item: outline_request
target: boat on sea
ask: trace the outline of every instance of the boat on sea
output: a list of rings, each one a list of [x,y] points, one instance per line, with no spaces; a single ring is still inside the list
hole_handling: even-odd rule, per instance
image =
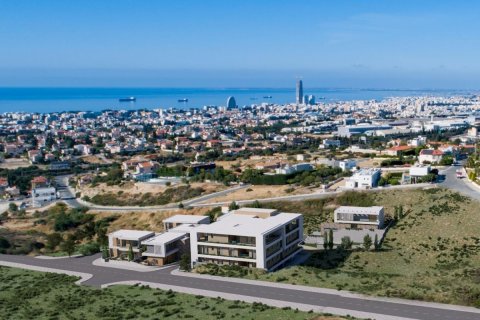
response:
[[[270,99],[274,98],[270,95],[271,96],[265,96],[262,98],[266,99]]]
[[[178,99],[178,102],[188,102],[188,98],[181,98],[183,99]]]
[[[130,96],[132,97],[120,98],[119,101],[122,102],[131,102],[136,101],[136,97]]]

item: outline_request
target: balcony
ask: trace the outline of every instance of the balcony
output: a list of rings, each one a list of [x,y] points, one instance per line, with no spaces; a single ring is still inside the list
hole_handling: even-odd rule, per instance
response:
[[[268,235],[266,238],[266,244],[268,245],[280,239],[281,239],[281,235]]]
[[[251,242],[241,241],[244,240],[238,237],[230,237],[222,239],[216,239],[213,237],[209,237],[203,236],[198,238],[198,243],[205,243],[220,244],[231,245],[246,246],[255,247],[255,241]]]

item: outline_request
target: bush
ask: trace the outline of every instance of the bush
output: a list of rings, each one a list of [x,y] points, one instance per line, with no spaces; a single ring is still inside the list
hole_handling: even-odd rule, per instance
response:
[[[84,244],[80,246],[79,246],[78,250],[82,255],[87,256],[92,255],[96,253],[100,252],[100,245],[96,242],[92,242]]]
[[[189,254],[184,253],[181,257],[179,265],[180,270],[187,271],[191,271],[191,259]]]
[[[341,249],[348,250],[352,248],[353,244],[353,242],[350,237],[347,236],[343,236],[345,237],[342,237],[340,247]]]
[[[93,215],[84,213],[84,211],[82,210],[77,209],[73,209],[68,212],[62,212],[54,217],[54,231],[65,231],[69,229],[74,228],[78,226],[86,223],[90,221],[93,221],[94,217]]]
[[[353,206],[366,207],[375,205],[375,203],[371,195],[370,194],[365,192],[348,191],[336,197],[335,201],[338,205],[345,206]]]
[[[47,239],[46,248],[53,251],[62,241],[63,240],[62,236],[58,233],[52,233],[47,235]]]
[[[0,250],[3,249],[7,249],[11,247],[11,245],[9,241],[5,238],[4,237],[0,237]]]

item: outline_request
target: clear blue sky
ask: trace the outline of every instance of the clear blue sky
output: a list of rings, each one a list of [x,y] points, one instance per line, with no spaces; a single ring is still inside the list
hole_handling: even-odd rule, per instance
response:
[[[0,86],[149,86],[172,87],[184,86],[207,87],[290,87],[297,77],[302,77],[308,86],[327,87],[392,88],[480,88],[480,1],[444,0],[342,0],[289,0],[223,0],[127,1],[123,0],[41,1],[0,1]]]

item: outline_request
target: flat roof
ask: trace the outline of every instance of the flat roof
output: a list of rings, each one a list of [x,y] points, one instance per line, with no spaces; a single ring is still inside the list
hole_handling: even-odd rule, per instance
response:
[[[170,232],[181,232],[188,233],[192,231],[192,230],[197,228],[198,226],[198,224],[182,224],[178,226],[177,227],[171,228],[167,231]]]
[[[131,230],[122,229],[111,233],[109,234],[114,237],[127,240],[137,240],[141,238],[155,235],[155,233],[151,231]]]
[[[208,221],[209,223],[210,219],[208,216],[196,215],[184,215],[180,214],[178,215],[174,215],[168,218],[163,220],[164,223],[198,223]]]
[[[218,234],[227,235],[250,236],[252,237],[266,233],[288,223],[293,220],[301,216],[301,214],[291,213],[282,213],[266,218],[259,218],[252,215],[236,214],[234,210],[233,212],[225,215],[212,224],[200,225],[194,230],[197,232]]]
[[[188,234],[184,232],[183,233],[179,232],[166,232],[157,235],[151,238],[145,240],[141,242],[142,244],[147,245],[160,245],[164,244],[183,238]]]
[[[343,213],[360,214],[364,214],[379,215],[381,211],[385,207],[379,206],[364,207],[348,206],[339,206],[335,211],[335,213],[339,212]]]

